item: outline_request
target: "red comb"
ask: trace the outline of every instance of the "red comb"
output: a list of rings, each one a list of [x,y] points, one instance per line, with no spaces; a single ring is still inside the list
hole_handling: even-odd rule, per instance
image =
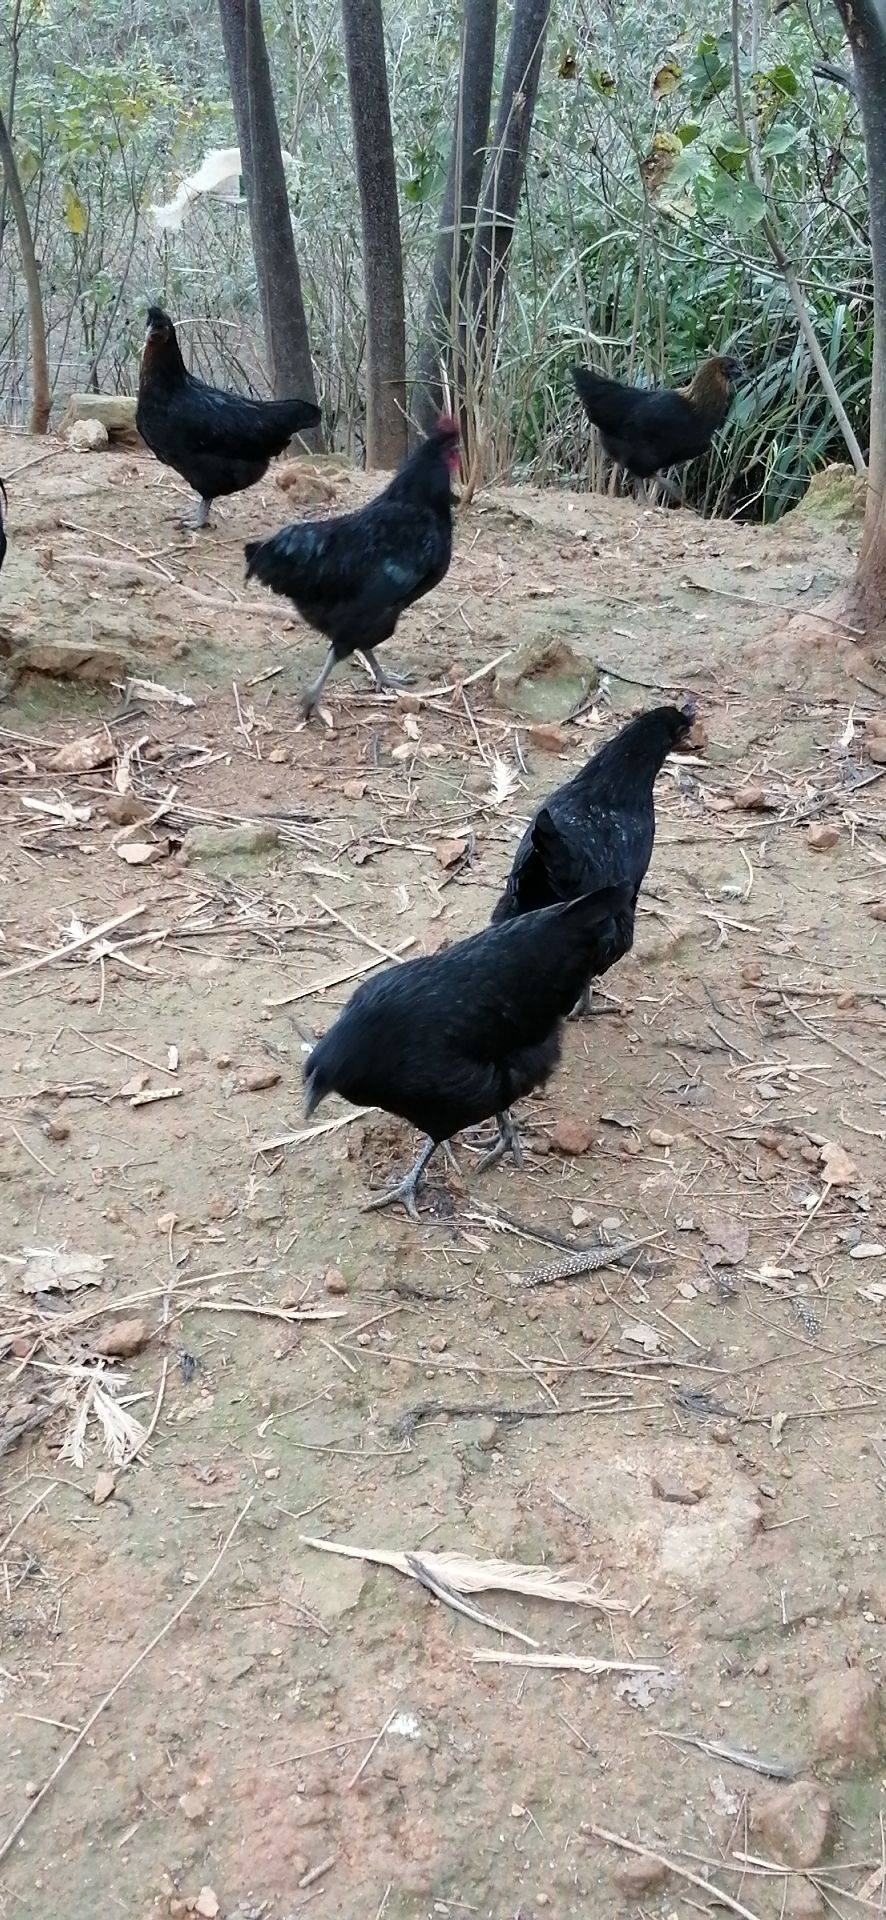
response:
[[[438,421],[438,430],[446,432],[451,432],[458,435],[459,431],[458,424],[454,417],[450,414],[444,412],[440,414]]]

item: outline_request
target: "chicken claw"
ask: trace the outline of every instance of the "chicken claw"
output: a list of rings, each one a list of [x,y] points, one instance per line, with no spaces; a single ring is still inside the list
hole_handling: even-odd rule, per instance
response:
[[[409,1217],[417,1222],[420,1218],[416,1204],[416,1192],[424,1171],[437,1147],[438,1142],[428,1139],[414,1165],[399,1183],[386,1189],[367,1203],[363,1208],[363,1212],[376,1211],[397,1203],[402,1204]]]
[[[378,691],[395,690],[409,686],[415,677],[407,673],[401,674],[383,669],[379,664],[372,649],[362,650],[362,655]]]
[[[518,1170],[523,1168],[524,1162],[518,1132],[509,1112],[505,1111],[496,1114],[499,1138],[478,1164],[478,1172],[482,1172],[502,1159],[509,1151]]]

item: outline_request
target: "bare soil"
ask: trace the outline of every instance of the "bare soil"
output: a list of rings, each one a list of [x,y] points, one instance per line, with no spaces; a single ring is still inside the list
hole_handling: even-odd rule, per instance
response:
[[[886,1217],[884,1209],[886,786],[871,747],[884,704],[840,627],[801,618],[849,574],[855,529],[802,512],[769,533],[593,497],[518,490],[484,495],[464,514],[447,583],[403,621],[385,660],[415,673],[415,696],[376,696],[356,662],[328,686],[330,723],[301,724],[294,694],[319,664],[323,643],[242,580],[242,542],[299,511],[271,482],[217,511],[214,533],[179,536],[177,484],[146,457],[74,454],[7,435],[0,445],[11,505],[0,614],[11,675],[0,728],[3,804],[0,1122],[0,1377],[2,1381],[0,1913],[25,1914],[384,1919],[839,1914],[884,1913]],[[329,1103],[305,1137],[300,1088],[302,1053],[351,991],[341,977],[482,925],[532,806],[634,709],[694,688],[707,739],[659,780],[657,844],[631,958],[606,980],[593,1017],[569,1025],[560,1074],[521,1114],[528,1164],[479,1174],[470,1142],[455,1143],[462,1178],[432,1162],[420,1224],[360,1209],[416,1149],[408,1127]],[[599,1608],[486,1591],[472,1602],[525,1639],[464,1618],[404,1573],[319,1551],[305,1535],[369,1550],[448,1552],[574,1571],[606,1600]],[[601,1238],[643,1242],[622,1264],[528,1288],[526,1276]],[[132,1463],[110,1467],[92,1394],[98,1377],[111,1400],[151,1435]],[[107,728],[108,761],[78,773],[51,765],[56,749]],[[138,1316],[146,1341],[134,1358],[97,1358],[104,1335]],[[130,672],[187,693],[191,707],[121,696]],[[514,691],[506,676],[527,645],[554,665]],[[34,1251],[72,1256],[69,1292],[34,1270]],[[339,509],[371,492],[364,478],[329,470]],[[244,823],[261,832],[195,847],[188,833]],[[496,803],[493,756],[515,769],[513,791]],[[542,1653],[621,1671],[519,1664]],[[813,1784],[786,1799],[779,1774]],[[592,697],[574,721],[576,680]]]

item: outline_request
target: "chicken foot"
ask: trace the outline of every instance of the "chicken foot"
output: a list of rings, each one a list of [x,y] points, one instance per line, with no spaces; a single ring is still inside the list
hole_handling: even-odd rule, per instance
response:
[[[574,1007],[568,1017],[571,1020],[576,1020],[590,1015],[592,1010],[592,1002],[593,986],[589,981],[584,987]]]
[[[505,1110],[495,1115],[499,1138],[478,1163],[478,1172],[482,1172],[495,1164],[509,1151],[517,1168],[522,1169],[524,1164],[518,1131],[509,1112]]]
[[[300,702],[302,711],[305,718],[309,718],[316,706],[323,688],[336,663],[335,649],[330,647],[323,665],[316,679],[302,693]]]
[[[394,1204],[401,1203],[409,1217],[418,1222],[419,1217],[416,1201],[417,1187],[431,1158],[439,1143],[428,1138],[413,1166],[400,1182],[386,1189],[367,1203],[363,1208],[364,1212],[380,1210]]]
[[[210,514],[211,500],[205,496],[201,496],[192,515],[183,517],[180,523],[183,529],[188,530],[199,531],[207,528],[210,523]]]
[[[372,649],[361,650],[361,657],[365,662],[378,691],[395,690],[406,687],[411,684],[413,676],[409,674],[400,674],[383,669],[379,664]]]

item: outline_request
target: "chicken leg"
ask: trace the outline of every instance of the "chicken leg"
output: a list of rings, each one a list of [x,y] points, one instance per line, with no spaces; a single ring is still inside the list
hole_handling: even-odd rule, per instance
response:
[[[376,687],[380,691],[391,690],[407,687],[411,682],[413,676],[406,674],[399,674],[383,669],[379,664],[372,649],[361,650]]]
[[[323,688],[336,662],[336,656],[334,648],[330,647],[323,665],[317,678],[303,692],[300,703],[304,717],[308,719],[316,706]]]
[[[524,1163],[517,1129],[508,1111],[504,1110],[495,1115],[499,1138],[478,1164],[478,1172],[482,1172],[499,1161],[509,1151],[516,1167],[522,1170]]]
[[[192,515],[183,517],[180,524],[184,530],[200,531],[208,527],[210,523],[209,517],[211,504],[211,500],[205,496],[201,496]]]
[[[379,1210],[400,1202],[411,1219],[418,1221],[419,1217],[416,1201],[416,1190],[426,1168],[439,1143],[429,1137],[413,1166],[400,1182],[386,1189],[367,1203],[364,1207],[363,1212]]]
[[[592,1002],[593,986],[589,981],[582,990],[578,1000],[568,1017],[573,1020],[589,1016],[592,1010]]]

